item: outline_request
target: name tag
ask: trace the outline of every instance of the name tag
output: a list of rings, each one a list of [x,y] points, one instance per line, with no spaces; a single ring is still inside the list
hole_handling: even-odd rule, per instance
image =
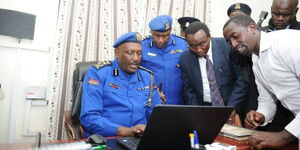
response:
[[[137,88],[137,92],[138,91],[149,89],[149,86],[144,86],[146,87]]]
[[[149,52],[148,51],[148,56],[156,56],[156,54]]]
[[[182,53],[184,51],[180,49],[176,49],[178,50],[174,50],[169,53],[171,54]]]

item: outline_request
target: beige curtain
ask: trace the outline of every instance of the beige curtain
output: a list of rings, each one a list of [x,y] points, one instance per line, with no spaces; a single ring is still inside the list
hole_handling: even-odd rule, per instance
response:
[[[205,0],[60,0],[57,28],[57,48],[52,51],[53,57],[50,91],[49,120],[48,133],[49,140],[64,139],[63,116],[64,110],[70,110],[72,103],[72,74],[76,63],[84,61],[107,60],[111,60],[114,58],[112,44],[117,37],[126,32],[137,31],[146,36],[149,32],[148,22],[155,16],[165,14],[173,17],[173,33],[179,35],[179,25],[177,19],[183,16],[190,16],[198,18],[202,21],[205,10]]]

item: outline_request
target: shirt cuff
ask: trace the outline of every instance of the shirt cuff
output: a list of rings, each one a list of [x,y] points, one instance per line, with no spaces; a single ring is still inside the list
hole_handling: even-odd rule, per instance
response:
[[[260,126],[264,126],[271,122],[272,122],[273,119],[275,114],[271,112],[266,110],[267,109],[257,109],[257,113],[258,112],[264,115],[265,118],[265,122]]]
[[[285,128],[286,130],[299,139],[300,139],[300,129],[299,131],[300,123],[300,114],[296,116],[293,121],[290,122]]]
[[[276,111],[276,104],[273,103],[263,102],[264,101],[260,102],[259,100],[257,111],[258,112],[264,115],[265,119],[265,122],[260,126],[264,126],[271,122],[272,122],[273,119],[275,115]]]
[[[120,126],[121,125],[113,124],[112,123],[111,127],[109,127],[105,129],[108,134],[108,136],[117,136],[117,130]]]

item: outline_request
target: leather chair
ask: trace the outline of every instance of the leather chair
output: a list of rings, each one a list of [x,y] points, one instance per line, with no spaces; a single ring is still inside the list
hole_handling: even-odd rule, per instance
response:
[[[76,64],[76,68],[73,73],[73,87],[72,106],[71,110],[67,110],[64,112],[65,118],[65,127],[67,134],[68,138],[71,140],[78,140],[83,138],[84,136],[83,128],[80,123],[79,116],[80,118],[81,103],[82,91],[82,87],[85,74],[88,68],[89,68],[93,65],[100,63],[102,63],[98,61],[93,61],[89,62],[80,62]]]

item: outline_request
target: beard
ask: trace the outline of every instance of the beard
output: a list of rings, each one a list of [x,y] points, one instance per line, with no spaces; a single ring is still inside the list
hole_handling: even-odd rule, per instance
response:
[[[236,49],[237,52],[245,56],[250,56],[251,58],[252,52],[249,48],[248,46],[244,45],[239,45]]]

